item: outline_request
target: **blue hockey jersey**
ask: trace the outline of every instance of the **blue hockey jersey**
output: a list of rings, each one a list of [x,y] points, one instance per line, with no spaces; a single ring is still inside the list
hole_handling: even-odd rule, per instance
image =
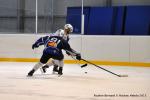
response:
[[[58,50],[62,50],[63,49],[68,52],[72,55],[74,55],[78,54],[76,51],[71,48],[67,40],[64,40],[62,37],[58,36],[44,36],[46,37],[42,37],[36,41],[33,45],[35,47],[39,47],[40,45],[44,45],[46,49],[48,47],[57,48]]]

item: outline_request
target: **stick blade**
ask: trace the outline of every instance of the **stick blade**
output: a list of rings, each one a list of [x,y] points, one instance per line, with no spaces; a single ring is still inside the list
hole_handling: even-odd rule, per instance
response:
[[[128,77],[128,75],[119,75],[119,77]]]

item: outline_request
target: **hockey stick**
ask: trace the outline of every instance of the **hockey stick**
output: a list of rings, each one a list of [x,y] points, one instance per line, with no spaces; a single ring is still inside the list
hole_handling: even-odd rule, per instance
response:
[[[77,61],[72,55],[71,58],[73,58],[80,67],[82,68],[87,66],[87,62],[86,64],[80,65]]]
[[[95,64],[84,59],[80,59],[90,64],[95,66],[96,67],[108,72],[119,77],[128,77],[128,75],[123,75],[117,74],[106,69]]]
[[[77,55],[76,54],[68,50],[64,50],[67,52],[71,54],[71,59],[72,57],[81,68],[88,66],[87,65],[87,63],[82,65],[81,65],[77,62],[77,58],[76,60],[73,56]]]

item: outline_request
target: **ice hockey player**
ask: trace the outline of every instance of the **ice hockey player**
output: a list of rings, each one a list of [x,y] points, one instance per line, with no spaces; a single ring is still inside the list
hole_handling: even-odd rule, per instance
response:
[[[59,36],[64,37],[62,38],[68,41],[69,41],[69,36],[71,32],[72,34],[73,30],[73,26],[70,24],[65,24],[64,29],[65,30],[61,29],[57,30],[54,34],[54,36]]]
[[[65,24],[64,29],[65,30],[61,29],[57,30],[53,35],[54,36],[60,36],[67,41],[69,41],[70,38],[69,37],[70,33],[74,32],[73,31],[73,26],[70,24]],[[54,66],[53,69],[53,73],[58,72],[58,67],[57,63],[60,61],[57,60],[53,60],[49,62],[41,68],[40,68],[42,72],[42,73],[46,73],[46,69],[53,65]],[[69,54],[67,51],[66,53],[69,55]]]
[[[32,76],[36,70],[37,70],[45,64],[47,63],[47,62],[50,58],[54,59],[58,61],[57,64],[59,68],[58,70],[58,74],[60,75],[64,74],[61,72],[63,71],[63,67],[64,63],[63,62],[64,56],[62,52],[62,49],[67,51],[67,53],[68,51],[70,55],[75,56],[76,56],[77,61],[78,60],[81,60],[81,56],[80,53],[78,53],[70,47],[69,43],[61,37],[59,36],[44,36],[46,37],[42,37],[35,42],[32,46],[32,49],[37,48],[41,45],[44,45],[45,47],[43,51],[43,53],[40,59],[40,63],[39,61],[28,74],[28,76]]]

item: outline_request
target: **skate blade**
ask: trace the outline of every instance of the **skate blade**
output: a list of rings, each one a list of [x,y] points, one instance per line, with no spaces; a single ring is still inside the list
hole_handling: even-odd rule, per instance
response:
[[[46,70],[45,73],[41,67],[40,70],[42,74],[46,73]]]
[[[59,75],[61,74],[58,74],[58,77],[62,76],[64,74]]]
[[[27,75],[25,76],[27,77],[31,77],[33,76]]]

